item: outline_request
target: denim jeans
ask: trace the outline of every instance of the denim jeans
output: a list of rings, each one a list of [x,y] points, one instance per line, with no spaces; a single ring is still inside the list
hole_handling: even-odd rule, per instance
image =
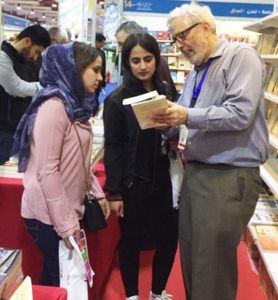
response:
[[[43,267],[40,279],[40,285],[59,286],[60,281],[59,278],[59,240],[61,239],[54,230],[52,225],[48,225],[40,222],[40,221],[33,219],[24,219],[25,227],[40,250],[43,256]]]

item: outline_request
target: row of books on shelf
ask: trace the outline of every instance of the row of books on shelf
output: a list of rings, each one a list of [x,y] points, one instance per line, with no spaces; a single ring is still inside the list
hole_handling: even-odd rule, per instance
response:
[[[278,34],[262,34],[258,36],[257,41],[255,47],[258,53],[261,54],[278,54]]]
[[[266,119],[269,133],[270,133],[276,137],[277,139],[278,137],[278,104],[273,102],[268,101],[267,103],[266,101]]]
[[[249,227],[252,231],[260,245],[263,251],[274,251],[278,253],[278,200],[272,195],[264,194],[260,194],[256,207],[255,211],[249,223]]]
[[[278,67],[276,66],[268,66],[265,78],[265,90],[270,93],[274,95],[278,96]]]
[[[186,60],[184,56],[180,55],[181,56],[171,56],[163,57],[168,60],[167,61],[170,69],[173,68],[175,68],[185,70],[191,70],[192,68],[192,64],[187,60]]]
[[[172,78],[175,84],[176,83],[183,84],[186,77],[187,77],[188,73],[188,71],[177,71],[171,70],[170,73]]]
[[[158,40],[168,40],[170,39],[169,32],[167,31],[148,31],[148,33],[152,35],[152,36]]]
[[[252,41],[249,35],[248,34],[236,33],[224,33],[219,35],[220,38],[223,38],[231,42],[237,42],[252,43]]]
[[[160,51],[162,55],[165,54],[176,54],[177,52],[175,45],[171,45],[170,40],[168,41],[164,41],[160,43],[160,42],[158,43]]]
[[[21,283],[23,279],[22,262],[22,251],[18,249],[11,249],[0,247],[0,299],[5,300],[12,299],[12,295]]]

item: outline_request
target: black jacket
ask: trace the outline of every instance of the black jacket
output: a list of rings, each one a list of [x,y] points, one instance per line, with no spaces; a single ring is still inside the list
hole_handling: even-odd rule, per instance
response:
[[[124,188],[131,186],[135,176],[143,180],[149,181],[155,187],[158,183],[158,173],[162,173],[162,169],[168,172],[169,165],[168,156],[161,153],[161,144],[162,140],[161,133],[154,129],[141,130],[130,106],[122,106],[122,102],[124,98],[131,97],[148,92],[142,88],[131,90],[120,86],[104,100],[104,113],[105,145],[104,162],[107,179],[104,188],[107,191],[112,195],[121,195]],[[171,97],[168,93],[169,89],[162,91],[157,89],[160,94],[166,94],[171,101]]]
[[[23,114],[31,102],[32,97],[16,97],[8,94],[0,84],[0,130],[13,133],[15,130]],[[30,63],[17,53],[17,50],[7,42],[3,41],[1,46],[1,50],[7,54],[11,59],[13,64],[13,68],[16,74],[23,80],[30,82],[37,81],[38,74],[32,71]]]

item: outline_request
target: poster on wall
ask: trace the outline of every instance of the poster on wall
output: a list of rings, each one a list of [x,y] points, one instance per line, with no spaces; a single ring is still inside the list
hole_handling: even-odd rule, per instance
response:
[[[236,2],[229,2],[228,0],[224,2],[217,1],[198,1],[198,4],[203,5],[209,6],[214,16],[222,17],[245,18],[261,18],[267,16],[273,12],[273,2],[266,3],[267,1],[260,3],[252,3],[248,1]],[[169,0],[165,1],[161,6],[161,0],[128,0],[124,2],[124,12],[158,13],[162,14],[166,14],[175,8],[187,3],[191,3],[191,1]]]
[[[104,17],[103,28],[103,33],[108,41],[113,42],[115,42],[115,36],[116,30],[120,24],[121,19],[121,15],[120,8],[119,0],[115,1],[116,0],[106,0],[105,5]]]
[[[84,24],[83,25],[84,15],[84,1],[82,0],[60,0],[60,7],[59,11],[60,15],[59,17],[60,25],[65,28],[71,32],[72,40],[83,40]]]

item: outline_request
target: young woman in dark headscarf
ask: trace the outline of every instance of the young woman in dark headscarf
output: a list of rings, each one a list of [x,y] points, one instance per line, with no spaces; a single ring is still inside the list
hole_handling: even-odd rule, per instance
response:
[[[40,72],[40,82],[43,87],[29,107],[20,122],[16,131],[13,152],[19,155],[19,171],[24,173],[24,189],[21,212],[26,227],[42,253],[44,259],[43,268],[40,284],[59,286],[59,271],[58,250],[59,240],[63,239],[67,247],[72,248],[68,237],[72,235],[78,240],[80,228],[79,221],[83,218],[85,194],[88,186],[84,170],[83,159],[88,167],[90,163],[92,140],[92,129],[89,121],[95,105],[94,93],[102,79],[101,72],[102,59],[96,49],[84,43],[74,42],[73,44],[55,45],[51,46],[43,53],[42,68]],[[99,200],[106,218],[110,212],[108,203],[96,178],[92,175],[91,186],[92,192]]]

